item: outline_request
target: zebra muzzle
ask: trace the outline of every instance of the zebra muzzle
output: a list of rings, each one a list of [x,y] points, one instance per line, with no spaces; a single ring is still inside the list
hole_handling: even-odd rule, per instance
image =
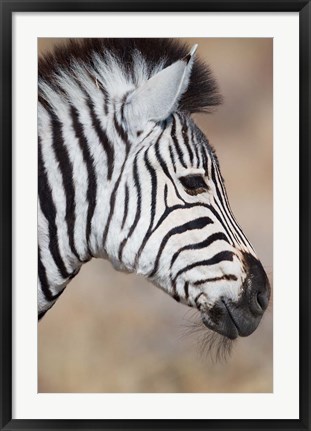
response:
[[[225,336],[231,339],[235,339],[239,336],[244,337],[248,336],[254,332],[258,326],[267,307],[269,302],[271,289],[267,276],[260,262],[250,255],[246,256],[247,262],[247,276],[243,284],[240,297],[238,301],[233,301],[230,297],[221,296],[210,309],[206,310],[202,313],[202,318],[203,322],[208,328]]]
[[[210,329],[223,335],[230,339],[236,339],[238,336],[245,337],[253,333],[260,323],[262,315],[254,315],[247,309],[239,307],[235,304],[228,301],[228,302],[223,299],[214,304],[214,305],[208,312],[208,314],[203,315],[202,318],[204,325]]]

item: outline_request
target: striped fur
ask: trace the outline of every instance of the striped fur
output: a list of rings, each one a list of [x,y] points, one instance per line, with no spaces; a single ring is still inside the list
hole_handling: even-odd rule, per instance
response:
[[[216,317],[210,312],[221,297],[238,304],[250,274],[246,256],[256,258],[254,250],[235,220],[231,211],[215,153],[206,138],[189,116],[193,112],[209,110],[221,100],[214,80],[208,67],[187,55],[189,49],[171,40],[96,40],[71,41],[69,45],[39,62],[38,143],[39,189],[38,209],[39,267],[38,299],[40,317],[50,308],[83,264],[93,257],[108,258],[116,269],[142,274],[181,303],[200,309],[212,330]]]

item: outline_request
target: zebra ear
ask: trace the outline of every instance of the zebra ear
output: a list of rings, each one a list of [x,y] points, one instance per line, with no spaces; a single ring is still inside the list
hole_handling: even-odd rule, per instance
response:
[[[187,90],[195,53],[198,45],[194,45],[188,55],[167,67],[152,77],[133,92],[126,101],[126,111],[128,123],[130,128],[135,130],[140,129],[149,121],[153,121],[158,122],[167,118],[176,109],[182,95]]]

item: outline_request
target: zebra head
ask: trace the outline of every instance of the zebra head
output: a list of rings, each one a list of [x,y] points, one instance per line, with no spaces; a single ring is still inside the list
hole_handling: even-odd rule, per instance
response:
[[[130,143],[130,152],[123,170],[116,200],[126,205],[124,215],[118,220],[120,236],[124,238],[114,253],[114,260],[126,269],[142,274],[177,300],[200,311],[203,322],[210,329],[232,339],[241,336],[248,336],[256,329],[267,307],[270,295],[268,278],[250,243],[237,223],[231,211],[216,155],[208,140],[192,120],[188,111],[179,109],[179,103],[183,94],[187,92],[191,76],[195,46],[189,55],[162,70],[124,97],[118,113],[128,135]],[[114,240],[120,240],[117,234]]]

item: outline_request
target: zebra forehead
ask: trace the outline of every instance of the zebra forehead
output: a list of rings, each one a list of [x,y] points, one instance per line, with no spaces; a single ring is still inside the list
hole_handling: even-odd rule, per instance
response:
[[[191,116],[188,112],[178,112],[173,114],[167,119],[154,127],[154,124],[150,124],[150,128],[140,133],[144,135],[142,139],[133,149],[134,155],[144,158],[144,153],[147,152],[149,159],[157,159],[156,154],[161,157],[166,161],[171,160],[175,166],[176,159],[182,158],[184,163],[178,166],[178,176],[191,175],[207,175],[207,165],[211,163],[215,163],[219,170],[219,163],[214,149],[207,138],[195,123]],[[155,154],[149,151],[152,146],[155,150]],[[192,154],[191,160],[186,155]]]
[[[101,84],[110,95],[115,90],[120,97],[120,92],[130,90],[142,82],[147,80],[160,71],[176,61],[185,57],[189,51],[189,46],[176,39],[136,39],[132,38],[104,39],[93,38],[89,39],[69,39],[65,46],[56,47],[53,52],[39,60],[39,81],[49,81],[55,89],[61,91],[61,87],[57,79],[60,72],[67,73],[71,77],[73,73],[77,79],[82,66],[87,73]],[[185,111],[192,113],[210,110],[221,102],[221,97],[215,80],[208,66],[196,57],[192,70],[188,89],[182,96],[179,102],[178,110]],[[75,64],[80,66],[73,68]]]
[[[190,137],[188,140],[189,144],[194,145],[198,148],[199,151],[203,151],[208,154],[212,155],[218,165],[219,165],[215,149],[210,143],[207,137],[203,132],[197,125],[190,115],[186,112],[180,112],[174,115],[178,118],[182,128],[184,132],[187,132]]]
[[[198,128],[194,122],[193,126],[195,130],[195,138],[197,145],[200,145],[201,149],[206,150],[210,156],[214,159],[218,167],[219,167],[219,161],[216,152],[214,148],[210,143],[208,139],[202,131]]]

